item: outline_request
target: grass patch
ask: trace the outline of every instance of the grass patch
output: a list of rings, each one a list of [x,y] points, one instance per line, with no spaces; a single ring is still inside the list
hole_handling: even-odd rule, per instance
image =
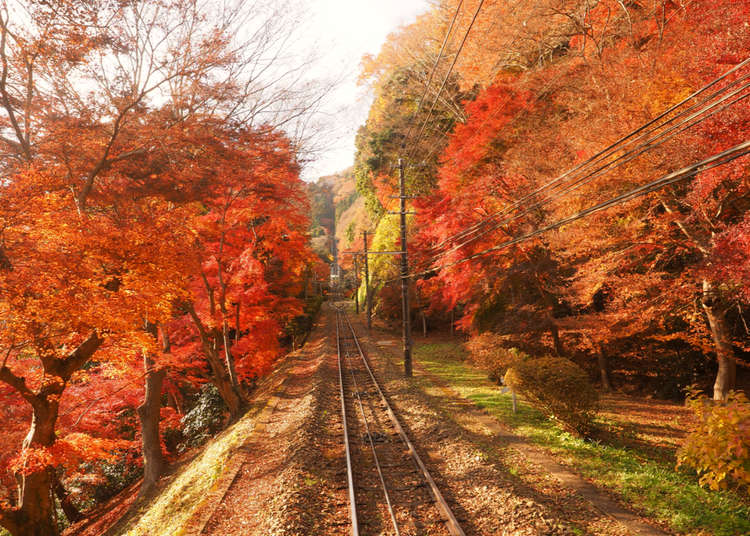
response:
[[[644,452],[618,444],[582,440],[562,430],[540,412],[519,400],[517,413],[513,414],[510,394],[505,393],[481,371],[462,361],[466,351],[458,342],[417,344],[414,351],[416,361],[428,371],[438,376],[463,396],[488,411],[511,428],[514,432],[547,449],[576,469],[580,474],[613,491],[626,503],[649,516],[666,522],[677,532],[691,534],[709,533],[718,536],[733,536],[750,533],[750,506],[733,492],[716,492],[700,487],[695,476],[675,470],[672,460],[662,460],[649,456]]]
[[[161,492],[132,519],[125,528],[117,532],[117,536],[176,536],[184,534],[190,519],[206,499],[209,493],[217,483],[231,455],[243,443],[254,428],[257,415],[263,406],[256,406],[236,423],[209,441],[198,455],[183,467],[178,469],[177,473]]]

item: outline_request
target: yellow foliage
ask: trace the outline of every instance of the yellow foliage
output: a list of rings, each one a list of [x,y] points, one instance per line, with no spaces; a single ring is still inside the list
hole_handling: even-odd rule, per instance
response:
[[[551,357],[517,361],[505,375],[505,384],[522,395],[542,412],[558,421],[566,430],[578,434],[587,434],[591,429],[594,415],[598,406],[598,395],[584,370],[568,359]]]
[[[528,359],[527,355],[515,348],[507,348],[503,347],[504,337],[496,333],[489,332],[485,332],[478,335],[473,336],[465,344],[469,357],[473,364],[488,372],[490,378],[495,381],[499,382],[503,377],[508,369],[521,360]]]
[[[750,402],[744,393],[731,391],[724,403],[715,403],[702,393],[694,391],[689,394],[686,401],[696,416],[694,427],[678,453],[678,466],[686,466],[695,470],[700,476],[700,483],[714,490],[725,489],[732,482],[746,486],[750,486]]]

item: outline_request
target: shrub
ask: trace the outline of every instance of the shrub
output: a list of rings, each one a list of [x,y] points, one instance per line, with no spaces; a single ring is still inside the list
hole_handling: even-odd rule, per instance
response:
[[[99,462],[103,479],[94,489],[94,497],[97,504],[107,501],[142,476],[142,467],[134,465],[128,456],[123,456],[113,462],[103,461]]]
[[[284,329],[294,350],[297,347],[312,330],[314,326],[314,322],[319,312],[323,302],[323,296],[313,295],[306,299],[302,314],[295,317],[288,322]]]
[[[182,429],[177,427],[163,427],[162,433],[164,446],[168,455],[171,456],[181,453],[182,449],[181,448],[185,438],[183,435]]]
[[[138,451],[120,451],[115,458],[110,460],[85,461],[68,477],[60,470],[58,476],[62,479],[65,486],[70,492],[70,497],[77,508],[82,511],[90,509],[109,500],[135,481],[142,477],[143,470]]]
[[[678,465],[692,467],[700,476],[700,483],[714,490],[727,488],[730,481],[750,487],[750,402],[743,393],[731,391],[724,403],[715,403],[705,395],[694,389],[689,392],[686,402],[695,414],[696,418],[692,429],[678,453]]]
[[[491,379],[500,383],[507,370],[517,362],[528,358],[528,356],[516,348],[506,348],[502,346],[504,340],[502,336],[491,332],[484,332],[471,338],[465,345],[468,352],[470,361],[478,367],[486,371]]]
[[[188,445],[192,447],[200,445],[223,427],[226,406],[217,389],[213,384],[207,383],[202,388],[194,406],[182,418],[183,429],[182,434]]]
[[[551,357],[517,361],[505,374],[505,384],[517,392],[546,415],[560,422],[565,429],[573,433],[585,435],[591,431],[593,419],[598,405],[598,395],[584,370],[568,359]]]

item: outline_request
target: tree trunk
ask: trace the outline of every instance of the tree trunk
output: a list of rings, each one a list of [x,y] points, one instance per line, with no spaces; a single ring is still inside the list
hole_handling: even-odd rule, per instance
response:
[[[605,353],[602,345],[597,345],[597,361],[601,379],[602,387],[604,391],[608,392],[612,391],[612,386],[610,381],[608,361],[607,357]]]
[[[557,356],[561,358],[564,354],[564,351],[559,334],[559,330],[552,316],[550,314],[548,319],[550,323],[550,331],[553,341],[553,345]]]
[[[52,492],[53,486],[49,468],[44,468],[30,474],[18,476],[18,487],[19,505],[16,511],[17,532],[13,532],[13,527],[8,527],[14,536],[54,536],[58,534],[58,530],[54,515],[55,509]],[[31,427],[23,443],[24,448],[50,447],[55,442],[55,435],[54,430],[58,412],[58,403],[54,397],[51,402],[45,397],[38,396],[33,405],[33,413]]]
[[[554,318],[554,303],[550,294],[546,291],[538,273],[536,275],[536,282],[538,290],[546,306],[545,316],[549,326],[550,333],[552,337],[554,350],[558,357],[562,357],[564,354],[564,349],[561,342],[557,325]]]
[[[55,536],[59,534],[54,514],[54,505],[51,492],[52,486],[48,470],[44,469],[26,476],[23,480],[23,493],[20,505],[14,512],[14,523],[3,525],[10,531],[13,536]],[[4,517],[0,515],[0,521]]]
[[[423,310],[421,313],[422,325],[423,335],[426,339],[427,335],[427,329],[426,316]]]
[[[56,440],[55,428],[59,410],[59,401],[71,376],[87,362],[104,341],[94,332],[71,353],[63,357],[52,355],[41,355],[40,359],[44,373],[49,378],[35,394],[27,385],[24,378],[16,375],[6,366],[0,366],[0,381],[14,388],[32,407],[32,422],[28,433],[22,444],[22,448],[50,448]],[[14,507],[0,505],[0,524],[7,529],[15,536],[56,536],[58,532],[55,514],[53,478],[48,466],[28,474],[21,473],[16,475],[18,483],[18,505]]]
[[[702,305],[708,321],[715,348],[718,364],[718,369],[713,389],[713,400],[721,401],[726,399],[729,391],[735,387],[736,377],[736,363],[724,312],[716,291],[711,282],[703,280],[703,288]]]
[[[228,374],[224,368],[222,361],[215,355],[211,355],[208,360],[212,370],[212,382],[217,388],[229,411],[231,422],[236,420],[242,415],[243,400],[234,388]]]
[[[234,357],[231,353],[231,349],[232,343],[228,331],[228,323],[224,320],[222,328],[222,334],[226,364],[231,384],[234,389],[242,396],[242,389],[237,377],[234,359]],[[239,324],[236,329],[239,330]]]
[[[235,335],[234,342],[236,343],[239,341],[241,332],[240,327],[240,302],[235,305]]]
[[[203,350],[207,361],[211,370],[211,381],[217,388],[230,413],[230,420],[235,421],[241,416],[244,405],[244,401],[241,395],[233,386],[227,370],[224,363],[218,354],[214,344],[216,332],[208,333],[191,304],[187,310],[198,330]]]
[[[83,517],[81,513],[72,502],[69,494],[55,474],[53,469],[51,469],[54,489],[55,494],[60,502],[61,507],[66,517],[70,523],[74,523]]]
[[[13,536],[17,536],[23,534],[21,531],[21,517],[18,510],[8,506],[0,507],[0,526],[10,533]]]
[[[137,409],[141,427],[142,445],[142,451],[144,463],[144,476],[138,496],[145,496],[153,490],[164,471],[165,463],[161,447],[159,428],[162,386],[166,375],[166,369],[154,370],[154,362],[148,356],[144,356],[144,367],[146,371],[145,384],[145,391],[143,403]]]

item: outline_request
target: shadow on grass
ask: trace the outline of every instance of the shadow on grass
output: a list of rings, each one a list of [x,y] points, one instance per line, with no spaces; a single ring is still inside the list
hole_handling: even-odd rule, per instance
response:
[[[739,534],[750,534],[750,508],[747,502],[733,492],[713,492],[700,487],[694,475],[674,470],[673,455],[665,459],[651,449],[634,449],[612,433],[606,434],[599,440],[584,441],[561,430],[539,412],[520,402],[517,413],[513,414],[510,394],[505,394],[482,373],[461,362],[464,352],[460,345],[453,343],[419,345],[415,350],[415,359],[429,372],[444,380],[464,398],[483,408],[519,435],[563,457],[582,475],[613,491],[626,503],[650,516],[668,522],[676,532],[707,530],[718,536],[733,536]],[[431,396],[431,403],[445,405],[442,396]],[[424,377],[420,382],[420,388],[424,391],[425,382],[432,383]]]
[[[454,419],[472,405],[470,401],[431,394],[426,390],[431,384],[427,379],[416,376],[415,381],[418,388],[417,392],[407,384],[399,383],[396,389],[390,381],[387,390],[390,394],[388,398],[394,395],[417,396],[429,407],[438,412],[441,422],[437,428],[445,426],[453,429],[451,434],[478,448],[482,462],[502,474],[508,491],[518,499],[520,503],[529,500],[548,507],[552,516],[568,525],[574,533],[581,533],[580,525],[584,520],[579,516],[584,515],[587,521],[591,520],[592,512],[578,513],[561,510],[559,501],[547,494],[541,492],[526,482],[519,474],[516,462],[508,458],[506,448],[516,441],[525,441],[511,436],[504,437],[502,441],[498,441],[494,438],[471,430]],[[402,362],[386,351],[380,350],[387,358],[384,362],[387,369],[386,376],[391,380],[400,375]],[[482,481],[487,479],[486,471],[479,466],[462,472],[459,480],[465,482]],[[458,506],[456,513],[462,520],[462,524],[467,525],[467,517],[450,495],[448,488],[441,486],[449,502]],[[410,437],[415,437],[412,428],[402,418],[402,425]],[[463,527],[474,533],[476,528],[470,525]],[[595,514],[594,520],[605,516]],[[495,515],[492,511],[486,515]],[[441,433],[439,439],[443,439]]]

